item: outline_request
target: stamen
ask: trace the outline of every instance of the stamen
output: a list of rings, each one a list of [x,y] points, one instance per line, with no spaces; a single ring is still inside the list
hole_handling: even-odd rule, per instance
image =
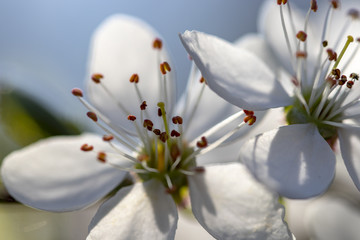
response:
[[[334,9],[337,9],[339,6],[340,5],[338,0],[332,0],[331,3]]]
[[[297,39],[298,39],[303,42],[305,42],[307,38],[307,34],[303,31],[299,31],[296,35]]]
[[[310,9],[315,12],[319,9],[318,8],[317,1],[315,0],[311,0],[310,5],[311,6]]]
[[[247,122],[249,126],[253,125],[256,121],[256,116],[246,116],[244,119],[244,121],[246,124]]]
[[[100,80],[104,78],[103,74],[99,73],[96,73],[92,75],[91,78],[93,81],[94,82],[97,84],[101,82],[102,81]]]
[[[72,94],[77,97],[83,97],[83,93],[81,89],[75,88],[73,89],[72,90]]]
[[[149,129],[147,130],[152,131],[153,126],[153,122],[151,120],[147,119],[145,119],[143,123],[143,127]]]
[[[207,83],[204,77],[202,76],[199,81],[201,83],[203,83],[207,84]]]
[[[130,115],[126,118],[130,121],[135,121],[136,119],[137,118],[133,115]]]
[[[114,136],[112,135],[104,135],[103,137],[103,141],[104,141],[108,142],[113,140],[114,138]]]
[[[81,146],[81,150],[87,152],[88,151],[92,151],[94,148],[92,145],[84,144]]]
[[[99,152],[97,156],[97,158],[100,162],[105,163],[106,163],[106,153],[104,152]]]
[[[179,137],[180,135],[180,133],[175,130],[172,130],[170,136],[173,137]]]
[[[156,49],[161,50],[162,48],[162,43],[161,39],[157,38],[156,38],[153,43],[153,48]]]
[[[98,120],[97,115],[93,112],[89,111],[88,113],[87,111],[87,116],[95,122],[99,121]]]
[[[337,59],[337,53],[331,49],[327,49],[328,56],[328,60],[331,61],[336,61]]]
[[[131,83],[138,83],[139,82],[139,78],[138,73],[137,75],[136,73],[132,75],[129,80]]]
[[[144,100],[140,106],[140,109],[143,110],[145,110],[147,106],[146,100],[145,102]]]
[[[196,143],[196,146],[199,148],[204,148],[208,146],[208,144],[207,140],[204,136],[200,138],[202,139]]]
[[[180,116],[176,116],[172,118],[172,120],[173,124],[182,124],[183,122],[183,120]]]
[[[160,64],[160,70],[163,75],[167,74],[166,73],[171,71],[171,68],[169,64],[167,63],[169,62],[164,62]]]
[[[153,132],[154,134],[159,136],[161,133],[160,129],[154,129]]]

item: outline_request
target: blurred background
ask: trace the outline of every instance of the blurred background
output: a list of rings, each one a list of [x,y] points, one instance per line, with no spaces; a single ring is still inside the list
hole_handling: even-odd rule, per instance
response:
[[[257,15],[262,0],[243,1],[233,0],[183,0],[179,1],[169,0],[134,0],[130,1],[110,0],[63,0],[59,1],[49,0],[33,0],[29,1],[13,0],[0,0],[0,146],[0,155],[1,159],[11,151],[22,147],[42,138],[54,135],[78,133],[86,129],[89,122],[84,115],[84,110],[70,92],[73,87],[84,87],[89,44],[93,30],[108,16],[115,13],[124,13],[141,18],[154,27],[162,36],[172,54],[178,79],[178,95],[182,92],[185,86],[190,68],[190,62],[178,38],[178,33],[194,29],[217,35],[232,42],[247,32],[255,32]],[[79,212],[55,214],[34,210],[16,203],[0,188],[0,239],[18,240],[25,239],[86,239],[87,225],[94,214],[97,206]],[[186,218],[179,223],[178,239],[212,239],[206,232]]]

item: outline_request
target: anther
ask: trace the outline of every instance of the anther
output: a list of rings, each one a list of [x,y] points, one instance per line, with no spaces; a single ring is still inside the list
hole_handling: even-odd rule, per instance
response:
[[[96,73],[92,75],[91,78],[93,81],[94,82],[98,84],[99,82],[100,84],[101,79],[105,78],[104,77],[103,75],[99,73]]]
[[[338,83],[340,85],[344,85],[347,81],[347,77],[344,75],[342,75],[341,78]]]
[[[127,119],[131,121],[135,121],[136,119],[137,118],[133,115],[128,115]]]
[[[355,20],[358,19],[359,19],[359,15],[360,15],[358,10],[356,9],[350,9],[348,12],[348,14],[351,18]]]
[[[168,62],[164,62],[160,64],[160,70],[164,76],[166,73],[171,71],[171,68]]]
[[[294,85],[294,86],[298,87],[300,84],[296,77],[292,77],[291,80],[291,81]]]
[[[149,156],[145,154],[141,154],[137,156],[137,159],[142,162],[144,161],[148,161],[149,160]]]
[[[296,53],[296,57],[299,58],[306,58],[307,57],[307,53],[303,51],[297,51]]]
[[[347,81],[346,85],[350,90],[354,84],[354,82],[350,80],[351,81]]]
[[[168,139],[169,137],[167,133],[166,132],[162,132],[159,136],[159,139],[163,142],[165,143]]]
[[[351,79],[355,80],[359,80],[359,74],[355,73],[351,73],[350,76]]]
[[[327,49],[328,57],[329,60],[332,61],[334,60],[335,62],[337,59],[337,53],[331,49]]]
[[[172,130],[170,136],[173,137],[179,137],[180,135],[180,133],[175,130]]]
[[[83,93],[81,89],[75,88],[73,89],[72,90],[72,94],[77,97],[83,97]]]
[[[249,126],[253,125],[256,121],[256,116],[251,115],[251,116],[249,115],[244,117],[244,122],[248,124]]]
[[[279,5],[283,4],[284,6],[287,2],[287,0],[277,0],[277,4]]]
[[[311,0],[310,5],[310,9],[314,12],[316,12],[318,9],[317,1],[315,0]]]
[[[337,68],[332,70],[332,75],[334,75],[336,79],[339,79],[341,74],[341,71]]]
[[[340,5],[338,0],[332,0],[331,3],[334,9],[337,9],[339,6]]]
[[[143,110],[145,110],[147,106],[146,100],[145,102],[144,100],[140,106],[140,109]]]
[[[87,111],[87,116],[95,122],[97,122],[98,119],[96,114],[93,112],[89,111],[88,113]]]
[[[149,129],[147,130],[152,131],[153,126],[153,122],[151,120],[147,119],[145,119],[143,123],[143,127]]]
[[[307,34],[303,31],[299,31],[296,35],[297,39],[298,39],[303,42],[305,42],[307,38]]]
[[[158,49],[161,50],[162,48],[162,41],[158,38],[156,38],[153,43],[153,47],[154,49]]]
[[[197,166],[199,167],[195,167],[194,170],[196,173],[204,173],[205,172],[205,168],[201,166]]]
[[[199,83],[206,83],[206,81],[204,77],[201,77],[199,81],[201,82]]]
[[[97,156],[97,158],[100,162],[105,163],[106,163],[106,153],[104,152],[99,152]]]
[[[107,141],[108,142],[114,139],[114,136],[112,135],[104,135],[102,139],[104,140],[102,141]]]
[[[243,110],[244,113],[248,116],[253,116],[254,115],[254,111],[248,110]]]
[[[172,120],[173,124],[182,124],[183,122],[183,120],[180,116],[176,116],[172,118]]]
[[[138,73],[137,75],[136,73],[132,75],[129,80],[131,83],[138,83],[139,82],[139,78]]]
[[[160,129],[154,129],[153,132],[154,134],[159,136],[161,133]]]
[[[91,151],[95,148],[91,145],[85,144],[83,144],[80,149],[83,151],[88,152],[86,151]]]
[[[162,112],[161,108],[158,108],[158,116],[161,117],[162,116]]]
[[[200,138],[202,139],[196,143],[196,146],[199,148],[204,148],[208,146],[208,144],[207,140],[204,136]]]
[[[324,48],[328,46],[328,42],[329,41],[325,40],[322,42],[322,45]]]

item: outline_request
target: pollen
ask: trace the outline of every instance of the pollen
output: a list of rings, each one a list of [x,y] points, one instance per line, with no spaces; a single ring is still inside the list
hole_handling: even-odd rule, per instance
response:
[[[153,43],[153,48],[156,49],[161,50],[162,48],[162,43],[161,39],[157,38],[156,38]]]
[[[131,121],[135,121],[136,119],[137,118],[133,115],[130,115],[126,118]]]
[[[95,122],[99,121],[98,120],[96,113],[89,111],[88,113],[87,111],[87,116]]]
[[[97,158],[100,162],[105,163],[106,163],[106,153],[104,152],[99,152],[97,156]]]
[[[72,90],[72,94],[75,96],[79,97],[83,97],[83,93],[81,89],[75,88],[73,89]]]
[[[168,62],[164,62],[160,64],[160,70],[164,76],[166,73],[171,71],[171,68]]]
[[[88,152],[86,151],[91,151],[95,148],[91,145],[87,144],[83,144],[80,149],[83,151]]]
[[[93,82],[97,83],[97,84],[101,82],[102,81],[100,80],[104,78],[103,74],[99,73],[96,73],[92,75],[91,78],[93,81]]]
[[[138,73],[137,75],[136,73],[132,75],[129,80],[131,83],[138,83],[139,82],[139,78]]]

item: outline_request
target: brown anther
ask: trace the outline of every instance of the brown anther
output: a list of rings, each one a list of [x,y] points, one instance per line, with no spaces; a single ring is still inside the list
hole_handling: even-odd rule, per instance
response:
[[[145,102],[144,100],[140,106],[140,109],[143,110],[145,110],[147,106],[146,100]]]
[[[99,73],[96,73],[92,75],[91,78],[93,81],[93,82],[97,83],[97,84],[101,82],[101,78],[102,79],[105,77],[103,75]]]
[[[164,62],[160,64],[160,70],[164,76],[166,73],[171,71],[171,68],[168,62]]]
[[[207,83],[204,77],[201,77],[199,81],[201,82],[199,83],[205,83],[206,84]]]
[[[197,166],[199,167],[195,167],[194,170],[196,173],[204,173],[205,172],[205,168],[201,166]]]
[[[314,12],[316,12],[318,9],[317,1],[315,0],[311,0],[310,5],[310,9]]]
[[[129,80],[131,83],[138,83],[139,82],[139,78],[138,73],[137,75],[136,73],[132,75]]]
[[[153,43],[153,47],[154,49],[158,49],[161,50],[162,48],[162,41],[158,38],[156,38]]]
[[[296,35],[297,39],[298,39],[303,42],[305,42],[307,38],[307,34],[303,31],[299,31]]]
[[[204,136],[200,138],[202,139],[196,143],[196,146],[199,148],[204,148],[208,146],[208,144],[207,140]]]
[[[347,81],[346,85],[350,90],[354,84],[354,82],[350,80],[351,81]]]
[[[170,134],[171,137],[179,137],[180,135],[180,133],[175,130],[172,130]]]
[[[100,162],[105,163],[106,163],[106,153],[104,152],[99,152],[97,156],[97,158]]]
[[[329,83],[330,87],[333,87],[337,82],[335,78],[333,77],[335,76],[328,76],[326,79],[327,82]]]
[[[143,123],[143,127],[149,129],[147,130],[152,131],[153,126],[153,122],[151,120],[147,119],[145,119]]]
[[[338,0],[332,0],[331,3],[334,9],[340,8],[339,7],[340,5]]]
[[[149,156],[145,154],[141,154],[137,156],[137,159],[142,162],[144,161],[148,161],[149,160]]]
[[[360,43],[360,38],[357,38],[356,41]]]
[[[291,80],[291,81],[294,85],[295,86],[299,86],[300,85],[299,82],[296,77],[292,77]]]
[[[175,145],[172,145],[170,152],[170,154],[171,158],[175,161],[180,155],[181,157],[181,152],[177,144],[173,144]],[[176,166],[179,167],[179,165]]]
[[[322,43],[323,48],[324,47],[327,47],[328,45],[328,41],[326,40],[325,39]]]
[[[350,9],[348,12],[348,14],[351,18],[355,20],[358,19],[359,19],[359,15],[360,15],[358,10],[356,9]]]
[[[245,110],[244,108],[243,112],[248,116],[253,116],[254,115],[254,111],[249,110]]]
[[[288,0],[277,0],[277,4],[279,5],[283,4],[284,6],[286,4]]]
[[[161,108],[158,108],[158,116],[161,117],[162,116],[162,112]]]
[[[95,122],[97,122],[98,119],[96,114],[93,112],[89,111],[88,113],[87,111],[87,116]]]
[[[297,51],[296,53],[296,57],[299,58],[306,58],[307,57],[307,53],[303,51]]]
[[[166,132],[162,132],[159,136],[159,139],[163,142],[165,143],[168,139],[169,137],[167,133]]]
[[[350,76],[351,79],[355,80],[359,80],[359,74],[355,73],[351,73]]]
[[[340,86],[345,84],[347,81],[347,77],[344,75],[342,75],[338,82],[338,83]]]
[[[72,94],[77,97],[83,97],[83,93],[81,89],[75,88],[73,89],[72,90]]]
[[[340,69],[333,69],[331,73],[332,73],[332,76],[333,74],[335,78],[338,79],[340,78],[341,74],[341,73]]]
[[[108,142],[114,139],[114,136],[112,135],[104,135],[102,139],[104,140],[102,141],[107,141]]]
[[[248,116],[244,117],[244,122],[248,124],[249,126],[253,125],[256,121],[256,116],[255,116],[251,115],[253,116]]]
[[[172,120],[173,124],[182,124],[183,122],[183,120],[180,116],[176,116],[172,118]]]
[[[159,136],[161,133],[160,129],[154,129],[153,132],[154,134]]]
[[[91,145],[85,144],[83,144],[80,149],[83,151],[88,152],[86,151],[91,151],[95,148]]]
[[[337,53],[331,49],[327,49],[328,57],[329,60],[332,61],[336,61],[337,59]]]
[[[136,119],[137,118],[133,115],[128,115],[127,119],[131,121],[135,121]]]

